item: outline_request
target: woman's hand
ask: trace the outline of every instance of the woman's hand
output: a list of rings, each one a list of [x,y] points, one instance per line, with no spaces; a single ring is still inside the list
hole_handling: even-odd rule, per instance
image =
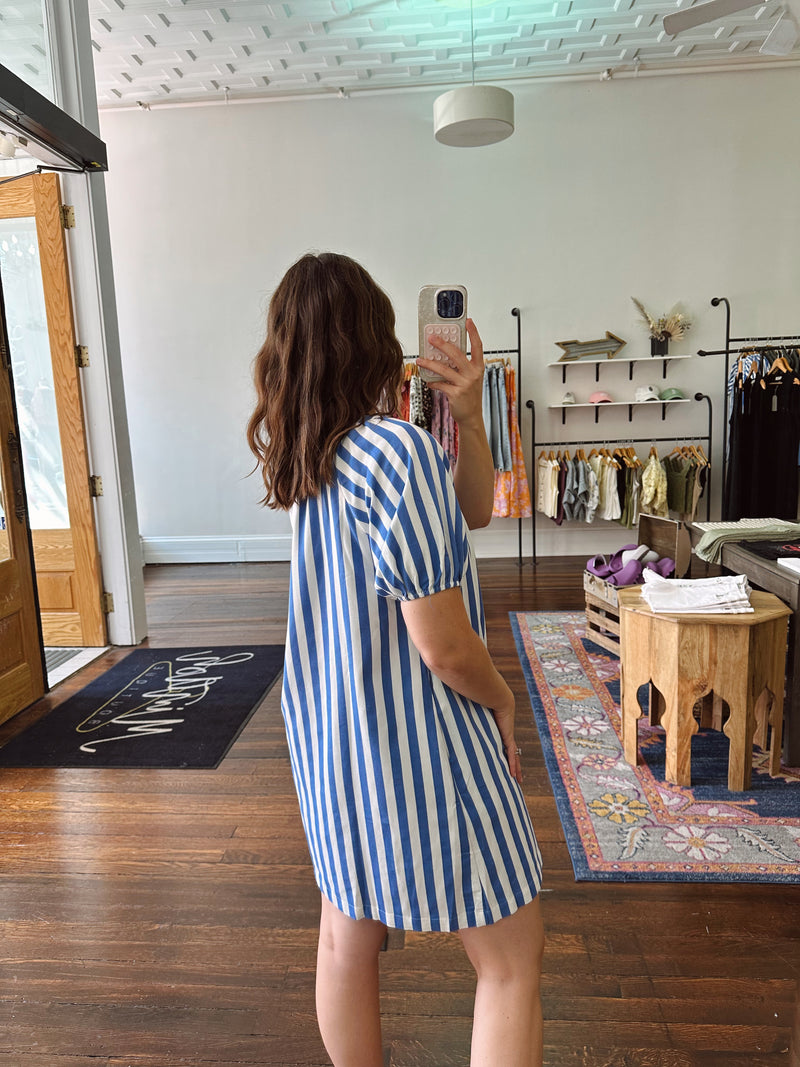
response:
[[[492,713],[501,735],[505,754],[510,773],[521,786],[523,781],[520,757],[520,750],[517,745],[514,731],[515,719],[515,710],[513,694],[509,692],[511,700],[511,705],[493,709]]]
[[[477,420],[483,421],[482,406],[484,363],[482,341],[474,322],[468,318],[466,324],[471,350],[471,359],[455,344],[435,335],[430,336],[430,343],[446,357],[447,362],[420,358],[416,361],[420,367],[440,374],[443,380],[427,383],[430,388],[445,393],[448,398],[451,412],[460,429],[462,425]]]
[[[492,518],[494,495],[494,463],[486,434],[482,411],[484,367],[483,345],[478,331],[472,319],[466,319],[471,348],[471,359],[456,345],[433,335],[430,342],[442,352],[448,362],[418,358],[417,365],[441,374],[443,380],[429,383],[429,387],[445,394],[448,398],[451,413],[458,426],[458,457],[454,472],[454,486],[462,512],[470,529],[486,527]]]

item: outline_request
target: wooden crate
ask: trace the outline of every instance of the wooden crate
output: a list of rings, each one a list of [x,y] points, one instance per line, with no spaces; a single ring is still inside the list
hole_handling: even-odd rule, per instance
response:
[[[620,631],[619,610],[616,606],[588,591],[585,593],[586,607],[586,637],[602,647],[617,655],[620,653]]]

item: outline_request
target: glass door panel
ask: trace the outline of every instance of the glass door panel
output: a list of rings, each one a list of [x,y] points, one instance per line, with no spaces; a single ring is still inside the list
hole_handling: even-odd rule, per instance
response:
[[[47,14],[44,0],[18,0],[11,4],[3,4],[0,20],[0,63],[42,95],[54,102],[52,63],[47,25]]]
[[[53,377],[53,372],[35,220],[30,218],[0,220],[0,270],[5,297],[11,362],[16,394],[22,453],[27,489],[30,526],[32,530],[68,529],[70,525]]]

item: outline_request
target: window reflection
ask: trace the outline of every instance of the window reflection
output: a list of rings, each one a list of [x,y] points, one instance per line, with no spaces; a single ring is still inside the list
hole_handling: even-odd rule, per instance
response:
[[[45,0],[16,0],[13,4],[3,4],[0,22],[0,63],[42,95],[54,102],[52,67],[47,28]]]
[[[26,484],[31,529],[64,529],[69,527],[64,471],[60,440],[35,219],[0,220],[0,269],[5,303],[9,345],[18,415],[22,456]]]

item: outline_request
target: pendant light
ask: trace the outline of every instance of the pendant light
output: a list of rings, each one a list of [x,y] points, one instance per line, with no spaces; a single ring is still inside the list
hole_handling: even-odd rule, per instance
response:
[[[476,147],[496,143],[509,137],[514,132],[514,99],[511,93],[502,88],[486,85],[475,85],[475,68],[474,47],[475,41],[473,0],[470,1],[471,73],[472,84],[454,89],[439,96],[434,102],[434,130],[436,140],[445,145],[456,147]]]

